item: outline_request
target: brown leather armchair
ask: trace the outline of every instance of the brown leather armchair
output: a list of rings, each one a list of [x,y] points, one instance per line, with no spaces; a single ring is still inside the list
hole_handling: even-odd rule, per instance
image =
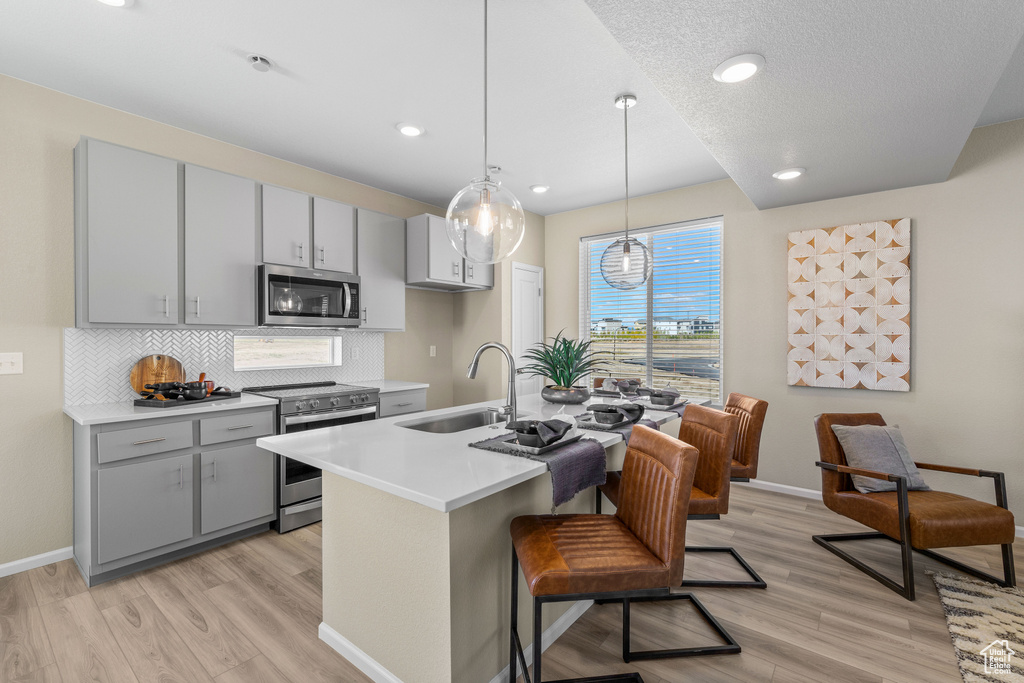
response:
[[[718,410],[690,403],[684,410],[680,423],[679,440],[697,448],[699,456],[688,508],[688,520],[720,519],[720,515],[728,513],[731,466],[740,420],[737,416]],[[742,587],[765,588],[766,584],[733,547],[715,547],[689,546],[687,552],[711,552],[731,554],[751,577],[751,581],[684,580],[678,585],[686,587]],[[620,496],[620,477],[613,473],[608,473],[607,483],[598,487],[598,504],[602,493],[617,507]]]
[[[724,407],[725,412],[735,415],[740,419],[735,449],[731,464],[731,480],[744,482],[757,478],[757,472],[760,440],[769,402],[734,392],[730,394]]]
[[[822,535],[812,536],[815,542],[909,600],[915,600],[913,549],[965,573],[1004,586],[1015,586],[1015,573],[1012,552],[1015,530],[1013,514],[1007,509],[1004,473],[970,468],[954,467],[916,462],[917,468],[971,476],[994,478],[996,505],[941,491],[908,491],[905,477],[848,466],[844,451],[832,429],[832,425],[886,425],[879,413],[821,414],[814,419],[821,460],[816,465],[822,469],[822,494],[825,505],[834,512],[872,528],[875,532]],[[895,582],[836,546],[836,542],[867,538],[886,538],[900,544],[902,550],[903,584]],[[1004,576],[1001,580],[932,551],[936,548],[1001,544]],[[862,494],[852,485],[851,474],[896,482],[897,490]]]
[[[622,472],[621,503],[615,515],[587,514],[519,516],[511,521],[510,532],[513,541],[509,680],[516,680],[518,660],[525,675],[527,666],[518,633],[518,574],[520,561],[524,577],[533,598],[534,616],[533,682],[541,682],[542,605],[547,602],[584,600],[621,601],[623,606],[623,661],[740,652],[740,647],[692,594],[670,592],[683,575],[687,507],[698,458],[696,449],[658,431],[642,426],[635,426],[629,443]],[[631,652],[628,632],[631,602],[688,599],[724,641],[724,645],[638,652]],[[640,680],[638,674],[616,676],[614,680]],[[571,680],[607,680],[603,677]]]

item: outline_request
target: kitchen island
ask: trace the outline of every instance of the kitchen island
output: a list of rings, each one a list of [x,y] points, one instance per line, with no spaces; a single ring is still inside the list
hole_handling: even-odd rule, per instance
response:
[[[515,515],[551,513],[551,482],[545,463],[470,447],[473,443],[504,433],[503,423],[443,434],[410,429],[409,424],[502,406],[501,400],[257,440],[261,447],[323,469],[323,620],[320,637],[375,680],[412,682],[495,681],[507,666],[511,549],[508,526]],[[581,406],[548,404],[537,395],[519,398],[520,418],[549,419],[558,414],[576,415],[586,410]],[[545,642],[555,639],[590,603],[568,604],[545,612]],[[607,449],[609,470],[620,469],[626,448],[617,433],[587,431],[585,436],[596,439]],[[594,494],[587,490],[557,509],[558,513],[593,512]],[[678,432],[676,414],[649,411],[647,415],[669,433]],[[520,611],[529,624],[529,593],[521,586]]]

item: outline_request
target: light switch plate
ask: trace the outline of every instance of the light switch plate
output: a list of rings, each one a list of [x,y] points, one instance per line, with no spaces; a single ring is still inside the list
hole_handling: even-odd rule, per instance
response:
[[[16,353],[0,353],[0,375],[8,375],[23,374],[23,355],[20,351]]]
[[[434,345],[430,345],[429,350],[429,356],[432,357],[436,357],[436,346]]]

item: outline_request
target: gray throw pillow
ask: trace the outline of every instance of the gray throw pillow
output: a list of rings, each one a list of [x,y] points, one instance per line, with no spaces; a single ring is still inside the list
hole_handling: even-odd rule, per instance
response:
[[[908,490],[931,490],[925,483],[918,469],[911,458],[898,426],[862,425],[858,426],[832,425],[832,429],[845,453],[848,466],[908,477]],[[898,488],[894,482],[851,474],[855,489],[863,493],[868,493],[884,491],[894,491]]]

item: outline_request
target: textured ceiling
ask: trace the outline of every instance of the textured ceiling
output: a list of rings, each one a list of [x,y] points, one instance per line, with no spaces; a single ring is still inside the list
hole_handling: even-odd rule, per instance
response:
[[[586,0],[596,15],[671,103],[747,196],[761,209],[945,180],[1024,32],[1024,4],[1018,0],[932,0],[807,2],[803,0]],[[718,83],[709,77],[716,64],[745,51],[765,56],[766,70],[748,81],[732,85]],[[771,173],[787,167],[806,167],[807,175],[790,182],[776,181]],[[1019,91],[1008,98],[1020,103]]]
[[[630,183],[633,196],[732,177],[760,208],[945,180],[972,126],[1024,117],[1024,51],[1017,46],[1024,24],[1024,4],[1017,0],[790,1],[786,0],[491,0],[490,162],[504,168],[501,177],[530,210],[544,215],[623,198],[621,120],[611,101],[621,92],[635,92],[640,102],[630,113]],[[346,0],[138,0],[124,11],[89,0],[0,0],[0,73],[444,207],[458,190],[482,171],[482,1]],[[712,81],[711,72],[721,60],[747,50],[764,54],[768,68],[749,82],[728,86]],[[265,54],[279,66],[269,73],[256,73],[244,60],[250,51]],[[806,176],[790,184],[773,180],[772,171],[796,165],[809,168]],[[394,128],[399,121],[417,123],[428,130],[420,139],[404,138]],[[552,186],[545,196],[528,191],[533,183]]]
[[[2,0],[0,11],[0,72],[146,117],[444,207],[456,192],[482,172],[482,55],[483,3],[479,0],[341,2],[337,0],[256,1],[252,0],[138,0],[127,10],[113,9],[92,0]],[[617,93],[633,90],[640,102],[631,112],[631,194],[643,194],[725,178],[725,172],[581,1],[491,0],[490,162],[503,167],[502,179],[529,209],[542,215],[623,198],[621,112],[612,105]],[[259,74],[244,61],[249,52],[265,53],[280,68]],[[414,122],[426,128],[426,135],[412,140],[396,132],[398,122]],[[543,197],[528,191],[531,184],[551,185]]]

